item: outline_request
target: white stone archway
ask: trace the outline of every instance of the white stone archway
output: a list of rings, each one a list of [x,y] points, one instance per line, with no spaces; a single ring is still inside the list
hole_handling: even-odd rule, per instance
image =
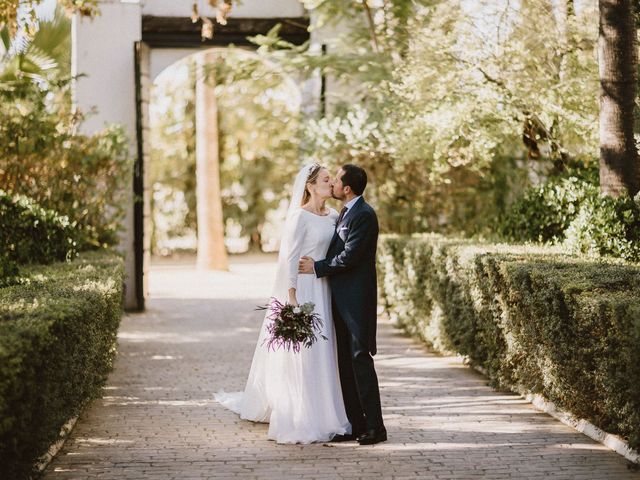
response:
[[[109,0],[100,2],[101,15],[93,20],[74,17],[72,31],[72,73],[85,75],[77,80],[74,90],[74,104],[83,111],[97,110],[83,125],[84,133],[92,133],[103,128],[105,123],[118,123],[123,125],[131,140],[131,155],[136,158],[136,168],[131,183],[131,195],[121,238],[121,249],[126,255],[126,292],[125,305],[127,309],[143,309],[146,292],[146,269],[149,263],[150,242],[149,235],[144,235],[145,227],[150,221],[149,183],[146,179],[144,165],[148,158],[148,147],[145,142],[145,136],[148,132],[148,107],[150,86],[153,78],[169,65],[199,50],[232,44],[249,46],[246,36],[267,32],[276,23],[283,23],[281,35],[296,44],[309,39],[314,43],[314,34],[309,34],[306,27],[310,24],[308,15],[299,0],[244,0],[234,7],[227,26],[217,26],[213,39],[203,42],[199,36],[199,26],[191,24],[190,15],[193,0]],[[318,78],[303,85],[303,110],[310,112],[317,111],[322,81]],[[203,1],[202,15],[215,18],[215,10]]]
[[[216,47],[195,51],[186,49],[172,50],[168,56],[164,51],[145,48],[149,61],[149,77],[141,76],[141,80],[149,84],[149,105],[145,99],[141,107],[143,123],[146,123],[147,112],[149,112],[149,128],[145,128],[141,135],[142,139],[144,186],[143,193],[145,206],[150,205],[153,188],[152,182],[148,180],[148,172],[152,171],[153,160],[150,153],[155,146],[146,134],[153,126],[154,117],[151,91],[164,76],[170,76],[182,67],[187,69],[197,65],[202,69],[209,62],[217,62],[228,53],[233,55],[234,62],[244,59],[261,62],[265,68],[276,74],[287,94],[286,103],[291,114],[302,114],[303,90],[310,83],[302,77],[294,77],[284,72],[281,66],[257,54],[254,49],[242,48],[235,48],[230,52],[227,47]],[[203,94],[203,89],[196,88],[196,145],[207,150],[211,148],[217,153],[217,141],[210,141],[217,134],[217,119],[210,119],[210,107],[215,111],[217,106],[208,106],[206,96],[197,97]],[[150,243],[153,211],[149,210],[143,214],[142,225],[134,225],[143,235],[144,250],[142,254],[143,290],[145,294],[149,289],[147,283],[147,273],[150,269]],[[207,168],[217,168],[218,161],[217,156],[213,161],[196,154],[199,169],[203,161]],[[215,242],[215,247],[224,249],[223,241]],[[198,213],[199,225],[201,217],[206,220],[207,216]],[[213,131],[207,131],[208,127],[213,127]],[[204,141],[199,137],[204,133]],[[154,53],[162,54],[154,57]],[[219,193],[213,196],[219,198]],[[197,239],[200,241],[200,232]],[[197,250],[200,252],[200,243]]]

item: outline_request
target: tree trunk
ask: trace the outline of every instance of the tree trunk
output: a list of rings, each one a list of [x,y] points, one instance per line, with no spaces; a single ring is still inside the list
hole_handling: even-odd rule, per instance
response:
[[[615,197],[626,195],[634,196],[638,191],[640,182],[638,156],[634,139],[634,110],[637,87],[637,54],[635,14],[632,0],[599,0],[600,25],[599,35],[600,107],[600,177],[601,193]]]
[[[262,252],[262,239],[260,230],[255,230],[250,234],[249,251],[252,252]]]
[[[221,190],[220,186],[218,112],[215,91],[215,77],[213,71],[205,78],[204,66],[216,61],[215,56],[211,54],[206,54],[200,59],[199,80],[196,85],[196,183],[197,205],[197,265],[198,269],[215,270],[228,270],[228,260],[224,240],[224,222],[222,210]]]

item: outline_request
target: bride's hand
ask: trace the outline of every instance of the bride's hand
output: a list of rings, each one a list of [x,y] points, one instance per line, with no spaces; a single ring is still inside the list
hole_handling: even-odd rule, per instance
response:
[[[289,304],[295,307],[295,306],[299,306],[296,295],[296,290],[294,289],[290,289],[289,292]]]

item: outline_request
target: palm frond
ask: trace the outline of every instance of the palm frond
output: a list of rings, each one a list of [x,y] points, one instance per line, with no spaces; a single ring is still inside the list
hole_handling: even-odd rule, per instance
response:
[[[22,58],[22,62],[23,66],[28,66],[33,69],[34,74],[36,69],[43,73],[47,73],[47,72],[58,68],[58,62],[50,53],[33,44],[31,44],[25,54],[20,55]]]
[[[8,26],[4,25],[0,30],[0,39],[2,43],[3,51],[3,57],[5,53],[9,51],[11,44],[10,34],[9,31]]]
[[[71,44],[71,23],[69,19],[62,8],[58,6],[53,17],[49,20],[41,22],[37,34],[35,35],[31,44],[38,47],[49,54],[51,58],[55,59],[62,70],[65,70],[68,64],[70,68]]]
[[[6,27],[0,30],[0,37],[5,48],[5,52],[0,63],[0,80],[10,80],[22,77],[27,77],[36,80],[45,80],[55,75],[62,77],[68,76],[70,72],[71,42],[70,36],[71,30],[71,25],[62,8],[57,7],[54,15],[49,19],[40,21],[37,31],[31,40],[25,36],[17,36],[12,39]]]

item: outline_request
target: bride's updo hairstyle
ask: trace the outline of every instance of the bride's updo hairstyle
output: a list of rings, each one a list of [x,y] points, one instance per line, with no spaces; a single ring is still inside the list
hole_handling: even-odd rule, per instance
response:
[[[306,204],[310,200],[311,195],[307,187],[307,184],[315,184],[318,178],[319,174],[323,167],[318,163],[314,163],[311,167],[307,179],[305,183],[305,188],[301,202],[301,206]]]

